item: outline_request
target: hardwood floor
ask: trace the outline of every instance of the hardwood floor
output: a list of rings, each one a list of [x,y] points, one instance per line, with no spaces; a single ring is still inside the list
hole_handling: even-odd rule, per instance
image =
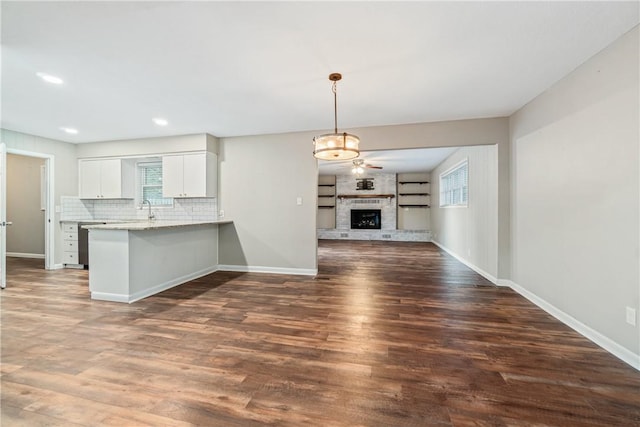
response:
[[[44,271],[40,260],[9,259],[9,287],[1,292],[2,426],[190,426],[303,426],[640,426],[640,373],[546,314],[510,289],[497,288],[431,244],[416,243],[320,241],[318,277],[218,272],[130,305],[89,300],[86,270]]]

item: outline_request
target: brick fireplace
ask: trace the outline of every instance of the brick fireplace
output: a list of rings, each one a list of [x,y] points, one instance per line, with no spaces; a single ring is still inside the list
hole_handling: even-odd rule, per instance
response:
[[[384,240],[403,241],[430,241],[430,232],[426,230],[397,230],[397,223],[398,214],[397,207],[397,174],[375,173],[370,176],[373,180],[374,188],[370,190],[357,190],[357,182],[353,175],[337,175],[335,182],[335,229],[318,229],[318,237],[322,239]],[[365,223],[372,223],[376,224],[353,228],[352,223],[352,212],[361,213],[379,211],[379,220],[365,219]]]

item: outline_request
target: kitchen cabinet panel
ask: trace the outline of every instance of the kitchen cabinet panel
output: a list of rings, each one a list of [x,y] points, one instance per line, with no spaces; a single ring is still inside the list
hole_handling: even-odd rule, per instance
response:
[[[190,154],[183,157],[184,170],[183,177],[184,175],[183,188],[185,195],[201,195],[205,196],[207,193],[207,159],[205,155],[199,154]]]
[[[200,197],[215,197],[217,194],[217,155],[207,152],[195,153],[176,155],[169,155],[163,156],[163,196],[166,197],[182,198],[187,197],[195,198]]]
[[[180,197],[183,192],[183,155],[170,155],[168,156],[163,156],[162,161],[162,185],[163,197]]]
[[[79,197],[85,199],[117,199],[134,198],[135,190],[135,165],[133,161],[129,159],[94,159],[90,160],[80,160],[79,163],[80,180]]]
[[[101,194],[101,160],[84,160],[79,162],[80,190],[79,198],[99,198]]]
[[[101,166],[101,182],[102,198],[119,198],[123,197],[122,179],[123,167],[121,159],[110,159],[108,160],[103,160]],[[134,182],[132,182],[131,184],[133,189]],[[131,194],[132,198],[133,194]]]

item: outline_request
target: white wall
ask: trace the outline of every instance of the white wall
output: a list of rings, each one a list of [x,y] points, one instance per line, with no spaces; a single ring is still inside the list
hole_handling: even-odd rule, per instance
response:
[[[36,153],[48,154],[54,156],[54,198],[56,205],[59,205],[61,196],[73,196],[77,195],[77,169],[76,146],[72,144],[31,135],[16,132],[4,129],[0,129],[0,133],[1,141],[5,143],[9,149],[21,150]],[[54,229],[55,251],[54,264],[62,265],[63,248],[62,227],[59,225],[60,213],[53,213],[51,219],[54,224]]]
[[[637,27],[571,73],[511,117],[512,187],[512,280],[525,291],[582,324],[610,349],[636,358],[635,363],[640,367],[640,329],[625,323],[625,306],[640,309],[639,244],[640,202],[639,173],[639,33]]]
[[[78,158],[89,158],[123,156],[144,156],[178,152],[201,151],[209,151],[217,154],[217,138],[207,134],[203,134],[183,135],[151,138],[108,141],[82,144],[78,144],[77,149],[77,154]]]
[[[45,213],[41,208],[41,167],[44,163],[44,159],[35,157],[7,154],[7,219],[13,223],[6,231],[7,244],[6,248],[8,253],[40,256],[44,257],[45,251]]]
[[[491,280],[496,281],[498,273],[498,147],[494,145],[486,146],[464,147],[457,150],[431,172],[431,222],[432,240],[440,245],[456,256],[464,261]],[[468,159],[469,176],[468,189],[469,199],[467,207],[439,207],[440,175],[464,159]]]
[[[508,133],[509,125],[508,118],[488,118],[484,119],[461,120],[401,125],[380,126],[350,129],[348,131],[360,137],[361,141],[360,149],[364,151],[375,150],[438,147],[454,147],[474,145],[490,145],[508,142]]]
[[[245,268],[283,272],[314,273],[317,267],[316,246],[317,181],[318,177],[317,164],[312,154],[312,134],[285,134],[248,137],[224,138],[220,140],[220,187],[218,208],[225,211],[225,217],[234,221],[233,226],[220,227],[220,265],[235,266],[239,269]],[[298,197],[302,198],[302,205],[297,204]]]

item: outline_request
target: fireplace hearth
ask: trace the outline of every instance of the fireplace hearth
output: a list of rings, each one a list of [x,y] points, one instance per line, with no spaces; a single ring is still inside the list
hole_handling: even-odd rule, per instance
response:
[[[381,229],[381,209],[351,209],[351,229]]]

